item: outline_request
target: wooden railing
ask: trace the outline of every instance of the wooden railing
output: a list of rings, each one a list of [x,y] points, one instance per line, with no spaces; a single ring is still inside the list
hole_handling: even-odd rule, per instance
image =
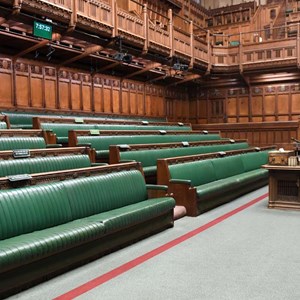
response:
[[[132,35],[137,37],[138,38],[145,39],[143,27],[144,27],[144,23],[143,20],[121,9],[117,9],[117,14],[118,34],[122,36],[125,35]]]
[[[112,21],[113,19],[111,6],[106,2],[91,0],[75,0],[73,1],[77,1],[77,14],[83,17],[85,17],[93,20],[99,22],[110,25],[111,26],[113,25]]]

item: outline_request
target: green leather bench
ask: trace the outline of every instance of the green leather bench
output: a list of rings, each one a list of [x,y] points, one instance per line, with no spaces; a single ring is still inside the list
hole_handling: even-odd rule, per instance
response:
[[[167,196],[155,198],[147,198],[147,186],[137,163],[131,163],[110,167],[98,167],[99,171],[92,176],[82,177],[71,180],[66,180],[2,190],[0,192],[0,297],[4,297],[30,285],[64,271],[70,268],[101,256],[123,246],[149,235],[173,226],[173,209],[175,205],[175,200]]]
[[[113,114],[100,114],[102,115],[97,114],[92,116],[91,113],[85,115],[83,114],[78,115],[70,114],[70,112],[65,112],[61,111],[60,115],[54,112],[47,112],[47,113],[40,111],[33,112],[11,111],[2,111],[2,114],[9,118],[10,124],[12,129],[20,129],[18,128],[27,129],[33,129],[33,117],[49,117],[49,115],[58,118],[63,116],[64,117],[68,116],[72,117],[85,118],[90,118],[102,120],[119,120],[117,119],[124,120],[142,120],[150,122],[166,122],[165,118],[154,117],[136,116],[121,115]]]
[[[248,142],[242,142],[232,143],[228,140],[227,144],[220,144],[202,145],[189,147],[187,142],[185,147],[171,148],[138,150],[128,151],[126,145],[120,146],[121,147],[115,146],[120,149],[119,154],[119,161],[114,161],[110,160],[110,163],[117,163],[127,161],[136,161],[141,162],[145,176],[147,182],[156,183],[157,160],[170,157],[175,157],[191,155],[208,153],[212,152],[234,150],[241,149],[245,149],[249,147]],[[111,151],[113,147],[111,145],[110,149]],[[124,151],[120,150],[125,147]],[[110,154],[110,159],[112,156]]]
[[[22,174],[29,174],[47,172],[71,169],[85,168],[93,166],[100,165],[95,163],[94,153],[90,148],[80,147],[73,148],[68,148],[50,149],[28,150],[0,151],[0,177],[17,175]]]
[[[41,123],[41,129],[53,131],[57,137],[57,143],[68,144],[68,132],[71,130],[166,130],[187,131],[192,129],[186,126],[182,126],[154,125],[132,125],[128,124],[124,125],[112,124],[78,124],[46,123]]]
[[[168,122],[153,122],[133,120],[103,120],[94,118],[74,118],[66,117],[62,118],[54,117],[34,117],[32,121],[33,123],[33,128],[37,129],[52,130],[56,134],[57,138],[57,143],[68,144],[68,132],[71,130],[121,130],[119,131],[128,130],[140,131],[147,130],[190,131],[193,129],[190,123]]]
[[[140,144],[163,143],[181,142],[184,141],[190,142],[194,141],[217,140],[221,139],[220,135],[216,133],[203,134],[199,132],[185,132],[171,131],[167,132],[163,131],[147,131],[149,132],[135,131],[130,132],[125,130],[124,133],[109,131],[106,134],[103,130],[99,132],[94,135],[87,132],[85,133],[81,133],[78,131],[69,131],[69,146],[80,146],[87,145],[96,150],[96,157],[98,161],[108,162],[109,156],[109,148],[111,145],[130,144]]]
[[[228,152],[215,153],[213,157],[205,156],[187,160],[185,162],[175,161],[167,163],[162,160],[158,160],[158,168],[163,167],[167,168],[169,192],[173,194],[177,205],[182,205],[186,207],[188,216],[196,216],[217,206],[232,200],[241,195],[268,184],[268,170],[261,169],[261,165],[266,164],[268,160],[268,153],[271,149],[263,151],[258,151],[251,149],[245,150],[240,150],[227,154]],[[163,180],[158,176],[158,183],[161,184]]]
[[[62,146],[56,143],[56,136],[51,132],[38,129],[39,130],[31,130],[9,129],[0,129],[0,151],[6,150],[29,149],[38,149],[60,147]]]

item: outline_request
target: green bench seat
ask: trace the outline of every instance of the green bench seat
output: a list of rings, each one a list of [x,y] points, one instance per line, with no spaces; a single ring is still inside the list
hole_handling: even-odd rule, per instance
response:
[[[170,192],[174,193],[175,200],[182,201],[176,198],[180,184],[191,187],[194,192],[194,198],[189,195],[190,199],[182,199],[188,207],[189,205],[188,214],[194,216],[227,202],[245,193],[267,184],[268,180],[268,170],[261,169],[261,165],[266,164],[268,160],[268,151],[261,151],[241,154],[225,157],[201,160],[173,165],[169,165],[170,179]]]
[[[170,197],[165,197],[148,199],[147,192],[147,187],[141,172],[135,169],[75,179],[24,187],[11,190],[0,190],[0,296],[6,295],[12,292],[14,288],[25,286],[31,282],[58,271],[103,254],[118,247],[163,229],[173,226],[173,209],[176,201]]]

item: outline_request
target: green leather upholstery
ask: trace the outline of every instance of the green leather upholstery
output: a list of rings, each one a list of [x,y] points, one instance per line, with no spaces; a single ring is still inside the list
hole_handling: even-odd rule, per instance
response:
[[[4,240],[16,236],[51,227],[66,223],[73,220],[68,198],[67,192],[62,183],[58,184],[35,186],[11,190],[0,190],[0,240]]]
[[[47,114],[40,113],[36,112],[24,113],[26,112],[19,112],[3,111],[2,114],[7,115],[9,118],[11,126],[12,129],[16,129],[20,128],[27,129],[32,129],[32,118],[40,116],[49,117],[49,113]],[[103,120],[119,120],[117,119],[125,120],[123,119],[132,120],[137,120],[153,122],[166,122],[166,119],[157,117],[155,118],[150,118],[148,119],[144,117],[142,118],[134,116],[121,116],[113,115],[109,115],[97,116],[93,116],[89,117],[85,115],[79,115],[75,116],[76,117],[90,119],[88,118]],[[60,114],[51,114],[52,117],[61,117],[62,115]],[[74,114],[65,114],[62,116],[66,117],[69,116],[74,118],[74,116]],[[179,130],[182,130],[183,126],[182,127],[181,125]]]
[[[123,124],[125,125],[119,124],[77,124],[71,123],[73,124],[63,123],[42,123],[41,127],[45,130],[52,130],[56,134],[58,143],[68,143],[68,131],[71,130],[129,130],[153,130],[184,131],[188,131],[193,130],[188,126],[155,125],[137,125]]]
[[[143,177],[139,171],[134,170],[132,171],[127,171],[115,173],[111,175],[109,174],[105,176],[81,178],[75,181],[66,181],[65,185],[68,189],[72,214],[77,219],[87,217],[87,216],[111,210],[147,199],[147,194],[145,182]],[[88,201],[81,201],[85,198],[90,200]]]
[[[45,157],[29,158],[5,160],[0,160],[0,177],[13,175],[20,174],[28,174],[54,171],[79,168],[90,167],[91,163],[88,155],[66,155],[64,156],[53,156]]]
[[[266,164],[268,160],[268,151],[262,151],[260,152],[253,152],[219,158],[210,159],[171,165],[169,167],[170,177],[172,181],[176,180],[188,180],[193,187],[195,187],[198,199],[198,208],[199,212],[203,212],[216,206],[229,201],[242,194],[267,184],[268,176],[268,171],[261,168],[261,165]]]
[[[0,137],[0,150],[7,150],[28,149],[41,149],[46,148],[46,144],[44,138],[40,137],[29,137],[15,136],[13,137]]]
[[[193,141],[216,140],[221,140],[220,135],[216,134],[209,134],[205,135],[197,134],[193,134],[189,135],[183,133],[179,135],[146,135],[116,136],[78,136],[78,144],[91,144],[91,147],[96,149],[97,158],[103,157],[108,158],[110,145],[127,144],[138,144],[161,143],[166,143],[187,141],[189,142]]]
[[[248,143],[244,142],[243,143],[227,144],[211,145],[203,146],[187,147],[173,148],[144,150],[132,151],[128,151],[120,152],[120,160],[134,160],[142,163],[143,168],[145,175],[156,175],[156,169],[157,159],[161,159],[170,157],[185,156],[190,155],[203,154],[213,152],[233,150],[241,149],[245,149],[249,147]]]
[[[34,263],[46,257],[57,254],[92,240],[99,239],[104,236],[132,227],[162,215],[171,213],[175,205],[175,199],[168,197],[147,199],[146,185],[142,174],[136,170],[129,170],[70,180],[0,191],[0,274],[4,271]],[[170,227],[170,220],[167,218],[162,228]]]

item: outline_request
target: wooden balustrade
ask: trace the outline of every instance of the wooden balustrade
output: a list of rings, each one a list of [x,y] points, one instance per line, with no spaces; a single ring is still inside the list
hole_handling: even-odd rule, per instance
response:
[[[55,4],[55,5],[64,7],[70,9],[72,9],[72,0],[50,0],[46,1],[49,2]]]
[[[160,26],[150,24],[149,27],[149,35],[148,37],[149,41],[149,45],[150,49],[157,49],[159,53],[160,52],[164,50],[168,53],[169,53],[171,49],[170,36],[169,32],[159,27]]]
[[[173,36],[174,36],[173,46],[174,44],[174,51],[178,53],[179,54],[183,54],[187,56],[191,57],[191,38],[189,33],[181,31],[179,28],[175,28],[174,26]]]
[[[118,9],[117,13],[118,35],[119,35],[126,38],[124,39],[128,39],[132,42],[143,45],[145,39],[144,24],[143,20],[121,9]]]
[[[208,39],[207,32],[200,28],[196,28],[192,21],[186,20],[169,10],[168,16],[161,15],[159,20],[154,20],[150,18],[152,14],[146,5],[140,4],[134,1],[135,9],[127,10],[118,6],[116,0],[25,0],[21,2],[22,10],[29,11],[38,10],[54,18],[60,19],[74,27],[87,29],[95,33],[102,34],[108,37],[122,36],[125,43],[137,46],[146,51],[154,52],[168,56],[175,56],[188,60],[192,63],[198,61],[202,63],[224,67],[239,66],[242,71],[253,68],[257,68],[257,65],[280,63],[286,66],[296,66],[300,62],[299,53],[300,49],[299,34],[299,24],[295,24],[294,20],[299,20],[299,12],[295,8],[288,20],[288,25],[276,28],[272,26],[267,29],[230,35],[214,34]]]
[[[95,21],[108,24],[108,25],[112,25],[112,10],[110,5],[106,2],[90,0],[74,0],[77,1],[77,14],[83,17],[88,17],[89,19],[93,19],[93,21]]]

